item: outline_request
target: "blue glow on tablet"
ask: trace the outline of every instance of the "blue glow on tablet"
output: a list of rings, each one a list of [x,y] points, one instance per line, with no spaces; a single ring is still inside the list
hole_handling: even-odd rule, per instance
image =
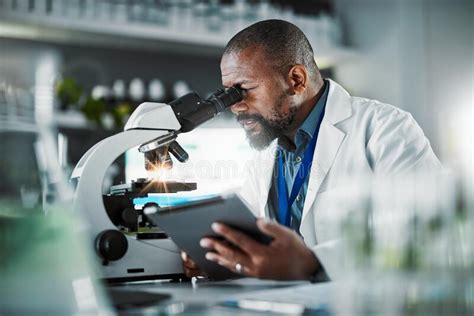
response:
[[[188,204],[192,202],[201,201],[217,197],[219,194],[211,194],[196,196],[181,196],[174,194],[159,194],[150,196],[132,199],[135,206],[142,206],[148,203],[155,203],[162,207],[171,207],[184,205]]]

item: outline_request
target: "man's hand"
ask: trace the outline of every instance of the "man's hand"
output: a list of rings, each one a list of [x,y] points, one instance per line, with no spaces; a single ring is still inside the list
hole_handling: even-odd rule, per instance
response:
[[[298,280],[309,279],[312,274],[317,271],[320,265],[317,259],[310,249],[306,247],[302,239],[293,231],[279,224],[269,222],[263,219],[259,219],[256,224],[262,232],[274,238],[270,245],[261,244],[250,237],[239,231],[219,223],[215,223],[211,226],[215,232],[238,247],[233,247],[214,239],[208,238],[201,239],[200,246],[214,250],[216,252],[207,252],[206,258],[228,268],[229,269],[247,276],[265,279],[286,280]],[[236,270],[241,267],[240,271]]]
[[[183,266],[183,270],[186,276],[190,278],[196,276],[205,276],[205,273],[201,271],[197,265],[186,253],[182,251],[181,253],[181,257]]]

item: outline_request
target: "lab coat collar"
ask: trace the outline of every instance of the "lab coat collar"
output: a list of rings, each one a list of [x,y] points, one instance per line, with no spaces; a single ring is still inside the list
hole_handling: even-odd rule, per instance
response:
[[[348,92],[344,88],[334,81],[328,78],[329,84],[329,90],[325,116],[324,115],[324,120],[326,120],[333,125],[335,125],[349,118],[352,114],[352,110],[350,96]]]

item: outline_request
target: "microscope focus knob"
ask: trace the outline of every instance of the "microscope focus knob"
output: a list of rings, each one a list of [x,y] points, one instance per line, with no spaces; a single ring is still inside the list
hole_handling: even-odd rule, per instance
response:
[[[105,262],[110,261],[114,261],[119,259],[123,257],[127,251],[128,247],[128,242],[124,234],[117,230],[105,230],[100,233],[96,238],[95,242],[96,250],[100,257],[104,259]]]

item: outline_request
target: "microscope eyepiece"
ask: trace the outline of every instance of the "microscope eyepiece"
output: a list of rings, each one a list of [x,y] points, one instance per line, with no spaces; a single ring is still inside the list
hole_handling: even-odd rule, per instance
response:
[[[231,87],[226,90],[222,89],[222,88],[217,90],[213,93],[210,96],[206,101],[211,103],[215,106],[217,114],[225,110],[229,107],[238,102],[242,100],[241,90],[235,87]]]
[[[205,100],[201,99],[197,93],[193,92],[185,95],[169,103],[176,115],[181,125],[181,129],[180,132],[188,132],[227,109],[234,104],[242,100],[241,90],[235,87],[232,87],[225,90],[223,89],[219,89],[214,92]]]

